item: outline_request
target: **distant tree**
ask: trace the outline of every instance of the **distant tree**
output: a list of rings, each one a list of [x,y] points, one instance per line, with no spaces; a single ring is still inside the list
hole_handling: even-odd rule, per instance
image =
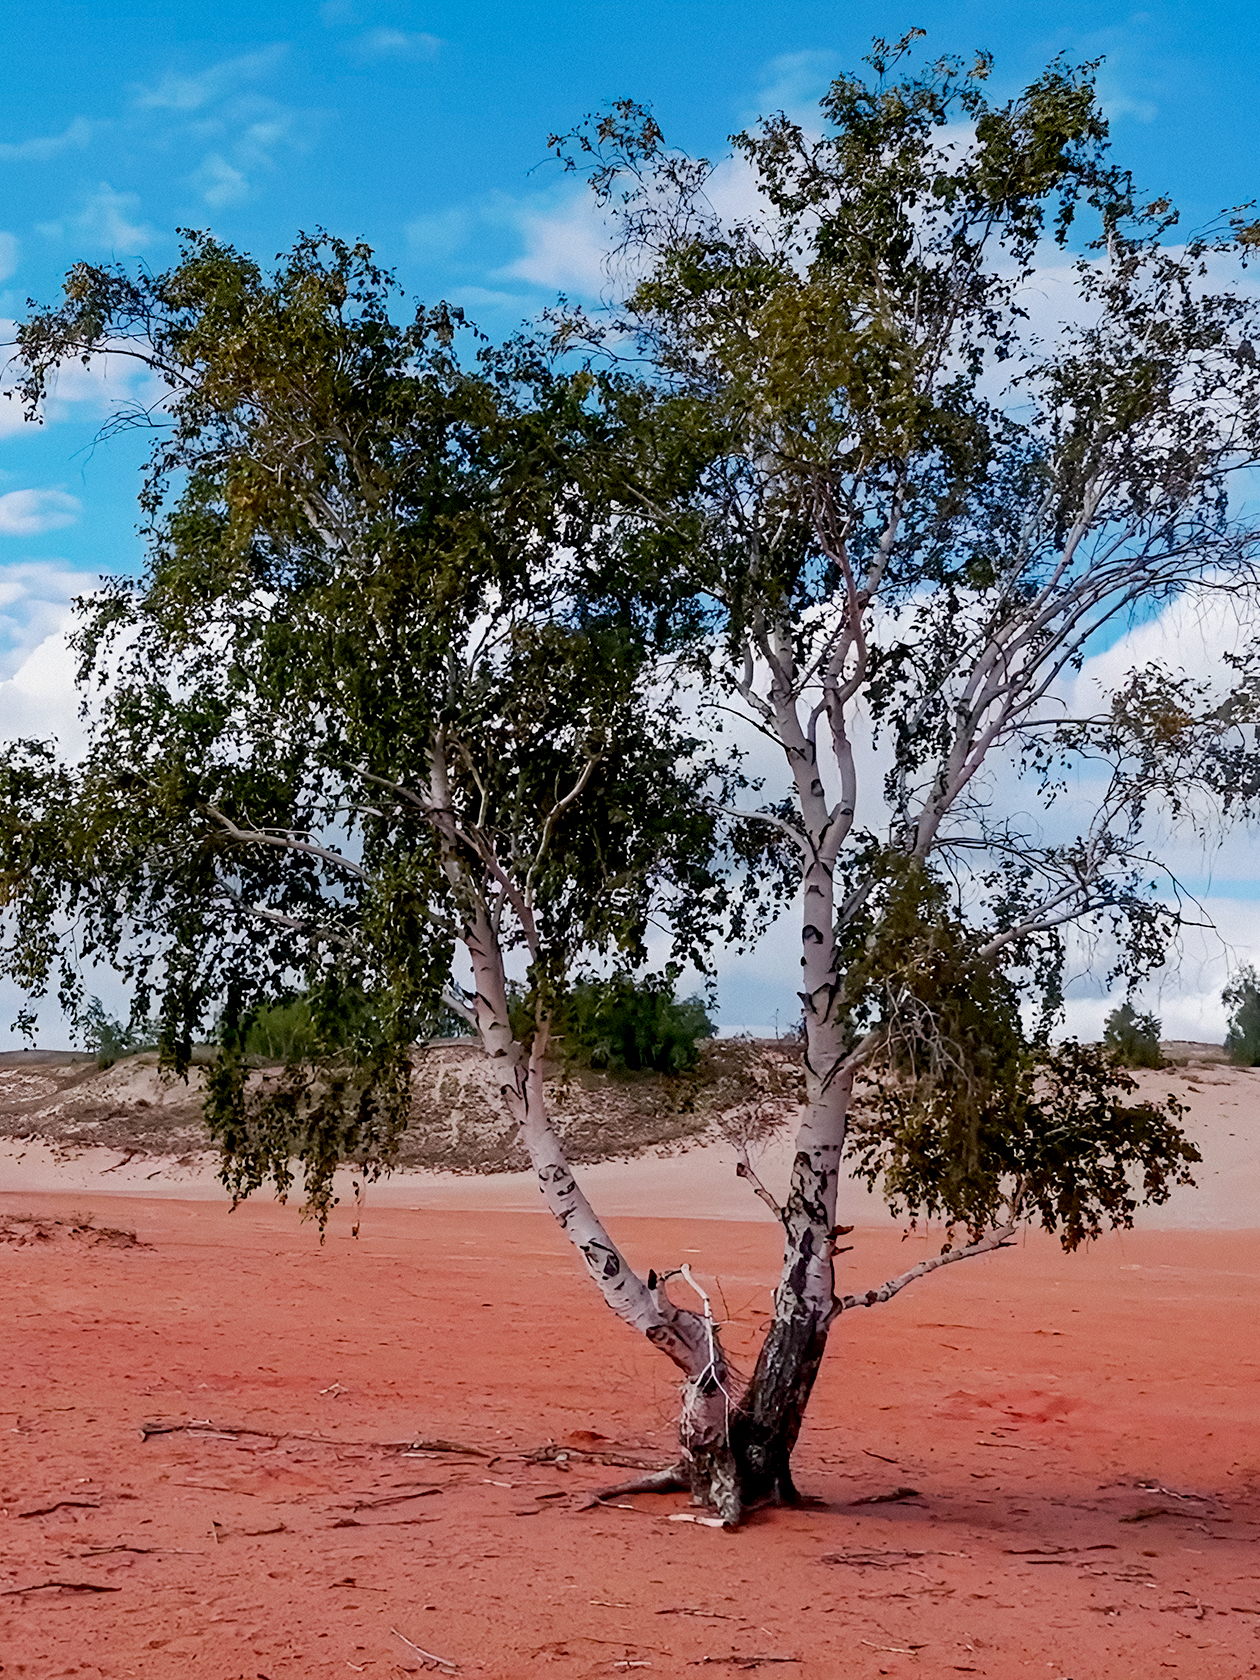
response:
[[[1158,1068],[1164,1065],[1160,1047],[1161,1022],[1152,1014],[1139,1014],[1127,1000],[1110,1013],[1104,1025],[1103,1044],[1120,1066],[1132,1068]]]
[[[133,1019],[125,1023],[108,1012],[99,998],[93,995],[87,1001],[81,1015],[82,1040],[90,1051],[95,1053],[99,1068],[106,1069],[123,1057],[156,1048],[160,1034],[153,1022]]]
[[[1238,1064],[1244,1066],[1260,1066],[1260,981],[1254,968],[1246,966],[1238,972],[1222,994],[1222,999],[1231,1012],[1225,1043],[1226,1053]]]

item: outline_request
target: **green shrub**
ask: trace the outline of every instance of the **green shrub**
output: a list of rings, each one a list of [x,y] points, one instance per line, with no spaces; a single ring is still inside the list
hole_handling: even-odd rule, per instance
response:
[[[608,979],[577,982],[569,991],[557,1015],[566,1059],[575,1064],[617,1071],[687,1072],[699,1062],[699,1042],[714,1035],[715,1028],[699,996],[676,1000],[672,976],[650,976],[639,982],[623,971]]]
[[[309,1057],[315,1051],[315,1036],[309,1003],[303,998],[296,998],[286,1003],[270,1005],[260,1010],[251,1023],[246,1036],[245,1049],[247,1054],[271,1061],[295,1062]]]
[[[1139,1014],[1129,1001],[1111,1012],[1105,1023],[1103,1042],[1119,1065],[1132,1068],[1158,1068],[1164,1065],[1160,1049],[1161,1021],[1152,1014]]]
[[[297,1062],[310,1059],[318,1052],[319,1044],[310,1002],[306,996],[299,995],[284,1002],[264,1006],[255,1015],[246,1033],[245,1050],[247,1054],[269,1061]],[[371,1000],[356,992],[341,997],[341,1013],[332,1024],[331,1041],[325,1043],[324,1050],[341,1047],[357,1037],[371,1037],[378,1030]],[[470,1030],[466,1022],[452,1011],[441,1010],[438,1015],[415,1023],[416,1040],[466,1035]]]
[[[1245,1066],[1260,1066],[1260,983],[1254,968],[1248,966],[1241,969],[1222,994],[1222,1001],[1232,1010],[1225,1042],[1225,1050],[1235,1063]]]

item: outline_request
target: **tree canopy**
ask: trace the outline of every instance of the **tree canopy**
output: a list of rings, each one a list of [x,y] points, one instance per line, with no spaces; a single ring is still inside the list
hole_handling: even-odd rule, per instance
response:
[[[988,97],[989,59],[918,61],[915,31],[831,85],[815,132],[779,113],[734,138],[751,209],[731,217],[713,204],[711,164],[670,150],[650,111],[624,100],[554,144],[618,223],[623,296],[604,316],[560,306],[544,331],[491,347],[446,306],[395,322],[391,284],[364,247],[305,237],[271,274],[207,235],[187,234],[181,262],[161,276],[82,264],[19,334],[33,409],[57,365],[106,351],[139,357],[164,385],[144,509],[148,567],[91,602],[78,642],[95,729],[84,761],[61,765],[48,743],[19,743],[0,766],[7,973],[78,1008],[82,959],[106,958],[133,981],[137,1020],[156,1005],[166,1058],[182,1070],[198,1030],[218,1037],[207,1114],[236,1196],[304,1169],[307,1198],[326,1215],[336,1163],[386,1166],[406,1115],[409,1044],[447,1009],[469,1021],[497,1069],[545,1199],[611,1306],[686,1372],[682,1435],[686,1480],[732,1522],[749,1499],[793,1496],[789,1459],[831,1326],[843,1311],[889,1299],[928,1266],[860,1296],[836,1295],[837,1187],[846,1170],[880,1182],[897,1210],[947,1222],[942,1265],[999,1247],[1035,1219],[1072,1247],[1186,1181],[1195,1158],[1174,1099],[1154,1101],[1099,1047],[1055,1042],[1071,937],[1105,944],[1107,975],[1132,987],[1162,959],[1177,925],[1150,823],[1249,812],[1260,784],[1255,656],[1238,657],[1221,684],[1153,665],[1068,707],[1072,678],[1113,630],[1200,589],[1255,595],[1258,528],[1234,488],[1260,461],[1258,305],[1214,273],[1260,241],[1244,214],[1183,240],[1167,200],[1143,201],[1111,152],[1090,66],[1057,61],[1011,100]],[[711,1313],[676,1306],[660,1273],[637,1275],[585,1199],[547,1113],[543,1071],[560,1014],[596,1044],[609,987],[656,951],[696,964],[790,904],[800,923],[805,1096],[783,1205],[784,1260],[770,1328],[746,1386],[729,1369]],[[280,1082],[251,1083],[246,1048],[259,1012],[302,994],[310,1020]],[[1056,263],[1066,318],[1032,323],[1036,271]],[[741,766],[722,731],[732,711],[774,758]],[[629,1061],[669,1037],[661,1013],[608,1052]]]
[[[714,865],[714,820],[697,796],[722,769],[687,726],[669,684],[669,662],[698,617],[672,575],[680,539],[636,516],[629,494],[686,471],[684,463],[642,456],[639,431],[618,415],[618,384],[549,368],[525,341],[496,350],[474,341],[454,311],[420,311],[406,327],[390,319],[391,283],[364,248],[304,238],[273,275],[207,236],[188,235],[180,264],[161,276],[79,266],[67,279],[65,303],[22,329],[32,403],[56,362],[104,342],[147,363],[168,392],[142,498],[150,560],[142,577],[115,579],[91,603],[78,639],[84,683],[95,683],[96,732],[82,764],[58,766],[48,744],[22,743],[5,760],[6,876],[17,929],[7,960],[34,991],[55,974],[65,1008],[80,1008],[80,963],[103,956],[133,983],[137,1019],[156,1001],[165,1052],[180,1071],[199,1033],[220,1041],[208,1115],[238,1194],[302,1161],[308,1195],[324,1210],[337,1160],[382,1164],[405,1117],[407,1048],[446,1009],[476,1023],[479,991],[455,983],[455,944],[522,954],[531,1012],[544,1019],[577,960],[602,953],[641,964],[650,919],[663,909],[681,955],[703,959],[703,939],[729,897]],[[248,1095],[245,1049],[257,1011],[303,992],[310,1020],[288,1080],[265,1101]],[[57,939],[52,917],[73,922],[74,938]],[[479,998],[506,1032],[504,1006]]]

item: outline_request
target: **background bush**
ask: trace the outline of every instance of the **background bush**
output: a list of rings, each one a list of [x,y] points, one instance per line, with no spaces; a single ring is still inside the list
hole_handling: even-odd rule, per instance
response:
[[[700,1042],[713,1036],[716,1029],[698,995],[679,1000],[674,995],[673,976],[649,976],[640,982],[627,973],[618,973],[607,979],[585,980],[571,987],[558,1012],[557,1029],[569,1064],[616,1072],[653,1071],[667,1074],[688,1072],[700,1059]]]
[[[1132,1068],[1158,1068],[1164,1065],[1160,1049],[1161,1021],[1152,1014],[1139,1014],[1128,1001],[1111,1012],[1105,1023],[1103,1043],[1119,1065]]]

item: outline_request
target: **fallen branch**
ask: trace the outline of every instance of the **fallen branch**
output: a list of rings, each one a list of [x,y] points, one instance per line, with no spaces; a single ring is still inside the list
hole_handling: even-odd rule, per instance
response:
[[[384,1452],[413,1453],[449,1453],[489,1459],[495,1456],[489,1450],[441,1439],[420,1439],[400,1441],[358,1440],[324,1436],[316,1432],[278,1430],[213,1422],[209,1419],[180,1421],[158,1420],[145,1421],[140,1427],[143,1439],[175,1433],[185,1433],[221,1438],[252,1437],[274,1441],[291,1440],[334,1447],[360,1447]]]
[[[69,1591],[95,1593],[111,1593],[121,1591],[120,1587],[88,1582],[72,1582],[53,1579],[28,1586],[1,1590],[0,1596],[15,1596],[33,1592],[54,1589]]]
[[[890,1492],[873,1494],[851,1501],[855,1505],[866,1505],[890,1502],[897,1502],[910,1498],[922,1498],[920,1491],[907,1486],[901,1486]]]
[[[441,1493],[445,1490],[438,1486],[423,1486],[412,1492],[401,1492],[374,1499],[361,1500],[347,1508],[353,1511],[358,1511],[393,1505],[428,1496]]]
[[[334,1529],[418,1525],[442,1521],[436,1517],[419,1517],[389,1520],[372,1523],[363,1523],[352,1517],[342,1517],[329,1526]]]
[[[114,1553],[131,1553],[139,1555],[186,1555],[203,1556],[207,1555],[204,1551],[178,1548],[156,1547],[144,1547],[125,1544],[118,1544],[108,1546],[92,1547],[76,1555],[81,1558],[92,1558]]]
[[[843,1311],[858,1307],[868,1307],[889,1301],[910,1283],[944,1266],[995,1251],[1011,1245],[1016,1229],[1013,1221],[963,1249],[952,1250],[921,1262],[878,1288],[837,1298],[831,1314],[831,1322]]]
[[[890,1549],[878,1551],[836,1552],[822,1554],[819,1561],[825,1564],[844,1565],[860,1568],[902,1568],[909,1559],[920,1559],[930,1556],[964,1558],[968,1555],[955,1551]]]
[[[633,1468],[651,1472],[659,1472],[670,1467],[658,1465],[626,1454],[593,1452],[560,1447],[551,1441],[532,1451],[516,1454],[502,1454],[502,1458],[537,1463],[554,1463],[560,1465],[575,1463],[599,1464],[604,1466]]]
[[[258,1427],[215,1423],[208,1419],[180,1421],[148,1420],[140,1426],[143,1439],[181,1432],[208,1438],[230,1439],[244,1436],[275,1441],[296,1441],[335,1448],[354,1447],[407,1456],[451,1454],[493,1461],[499,1459],[530,1463],[551,1463],[562,1469],[574,1464],[595,1464],[654,1472],[666,1467],[632,1455],[567,1448],[550,1441],[532,1450],[505,1453],[441,1438],[420,1438],[403,1441],[358,1440],[325,1436],[316,1432],[273,1430]]]
[[[770,1654],[732,1654],[728,1656],[707,1656],[697,1661],[697,1665],[707,1665],[712,1664],[727,1665],[743,1669],[754,1669],[760,1666],[772,1664],[799,1664],[801,1660],[797,1656]]]
[[[65,1499],[46,1506],[17,1512],[16,1515],[21,1518],[35,1517],[53,1513],[63,1508],[76,1508],[99,1509],[99,1501],[76,1499]]]
[[[403,1635],[397,1629],[391,1628],[390,1632],[429,1664],[433,1664],[443,1669],[453,1672],[457,1670],[458,1666],[453,1660],[443,1658],[434,1654],[427,1652]]]

